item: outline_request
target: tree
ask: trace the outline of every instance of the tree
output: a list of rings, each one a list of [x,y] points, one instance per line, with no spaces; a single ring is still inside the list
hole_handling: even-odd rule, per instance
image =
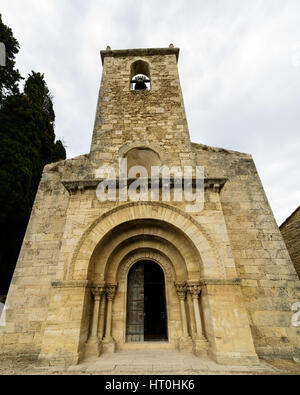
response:
[[[54,123],[55,119],[52,98],[44,78],[43,74],[32,72],[25,82],[24,93],[20,93],[18,83],[23,79],[15,66],[15,58],[19,50],[19,43],[14,37],[11,29],[2,22],[2,18],[0,13],[0,42],[4,42],[6,49],[6,67],[0,67],[0,208],[0,294],[6,293],[12,276],[22,243],[44,166],[49,163],[66,158],[66,151],[61,141],[55,141]]]
[[[61,140],[57,140],[55,144],[55,146],[52,152],[52,162],[56,162],[58,161],[66,158],[66,151],[64,146]]]
[[[0,13],[0,42],[5,43],[6,53],[6,67],[0,66],[0,106],[5,98],[10,95],[19,93],[18,82],[22,80],[22,78],[19,72],[15,67],[15,57],[19,50],[19,43],[14,37],[11,29],[3,23],[2,19],[2,15]]]
[[[6,293],[18,256],[30,214],[41,172],[41,156],[40,158],[41,144],[39,130],[37,126],[31,109],[31,105],[27,97],[22,95],[15,95],[7,98],[4,102],[0,112],[0,205],[1,205],[0,216],[0,293]]]
[[[28,98],[32,106],[32,110],[36,120],[36,122],[41,132],[41,140],[42,148],[41,146],[42,167],[49,163],[57,161],[66,158],[66,152],[61,141],[59,139],[55,144],[55,134],[54,129],[55,115],[52,101],[52,97],[45,81],[43,74],[33,72],[31,73],[25,83],[24,92]]]
[[[6,292],[18,257],[43,169],[46,164],[66,158],[66,152],[61,141],[55,141],[54,125],[55,115],[51,96],[43,75],[32,71],[25,83],[24,94],[12,95],[7,97],[3,102],[0,111],[0,240],[0,294]]]

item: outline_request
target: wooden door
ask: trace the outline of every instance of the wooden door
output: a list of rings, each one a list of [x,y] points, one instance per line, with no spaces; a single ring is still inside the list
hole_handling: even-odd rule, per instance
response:
[[[126,342],[144,342],[144,263],[139,263],[132,268],[128,276],[127,304],[127,321]]]

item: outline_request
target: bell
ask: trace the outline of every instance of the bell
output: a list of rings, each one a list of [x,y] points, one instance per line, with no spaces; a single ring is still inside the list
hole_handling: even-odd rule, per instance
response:
[[[139,80],[136,82],[135,89],[136,90],[146,90],[147,88],[146,84],[143,80]]]

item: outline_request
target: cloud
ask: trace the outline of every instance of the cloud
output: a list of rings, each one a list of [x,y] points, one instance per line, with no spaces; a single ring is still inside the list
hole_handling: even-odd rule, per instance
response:
[[[179,69],[192,141],[252,153],[278,223],[282,222],[300,203],[300,192],[298,187],[300,162],[299,155],[300,138],[299,129],[300,120],[299,103],[300,73],[300,27],[299,23],[300,3],[295,0],[253,0],[249,2],[237,0],[191,0],[187,1],[155,0],[144,1],[130,0],[53,0],[49,1],[27,0],[1,0],[3,21],[10,26],[20,43],[21,50],[17,58],[17,65],[24,76],[32,70],[44,72],[48,85],[54,96],[56,116],[56,134],[66,142],[69,157],[80,155],[89,151],[102,68],[98,52],[109,44],[113,49],[145,47],[167,47],[171,42],[181,48]]]

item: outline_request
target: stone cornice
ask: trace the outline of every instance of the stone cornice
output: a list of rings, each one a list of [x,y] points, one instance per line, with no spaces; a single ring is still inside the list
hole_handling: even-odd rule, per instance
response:
[[[104,63],[105,56],[106,57],[132,57],[141,56],[141,57],[145,56],[166,55],[175,55],[178,61],[180,49],[178,48],[149,48],[147,49],[129,49],[117,50],[113,50],[107,49],[109,50],[100,51],[102,63]]]
[[[239,278],[233,278],[231,279],[202,279],[199,281],[199,285],[203,286],[210,285],[241,285],[242,280]]]
[[[52,287],[55,288],[88,288],[92,286],[93,285],[89,282],[91,281],[82,280],[84,281],[76,280],[74,281],[55,281],[51,283]]]
[[[82,191],[90,189],[91,190],[96,190],[98,186],[104,179],[92,180],[70,181],[62,181],[62,183],[69,193],[74,193],[78,191]],[[216,192],[220,192],[228,180],[227,178],[205,178],[204,185],[205,189],[212,189]],[[174,188],[175,182],[174,177],[171,177],[170,184],[171,188]],[[130,186],[137,179],[128,179],[127,185]],[[192,178],[193,187],[197,186],[196,185],[196,178]],[[151,178],[148,178],[148,185],[151,189]],[[120,183],[118,178],[116,181],[116,186],[118,189]],[[160,186],[161,188],[163,180],[160,177]]]

